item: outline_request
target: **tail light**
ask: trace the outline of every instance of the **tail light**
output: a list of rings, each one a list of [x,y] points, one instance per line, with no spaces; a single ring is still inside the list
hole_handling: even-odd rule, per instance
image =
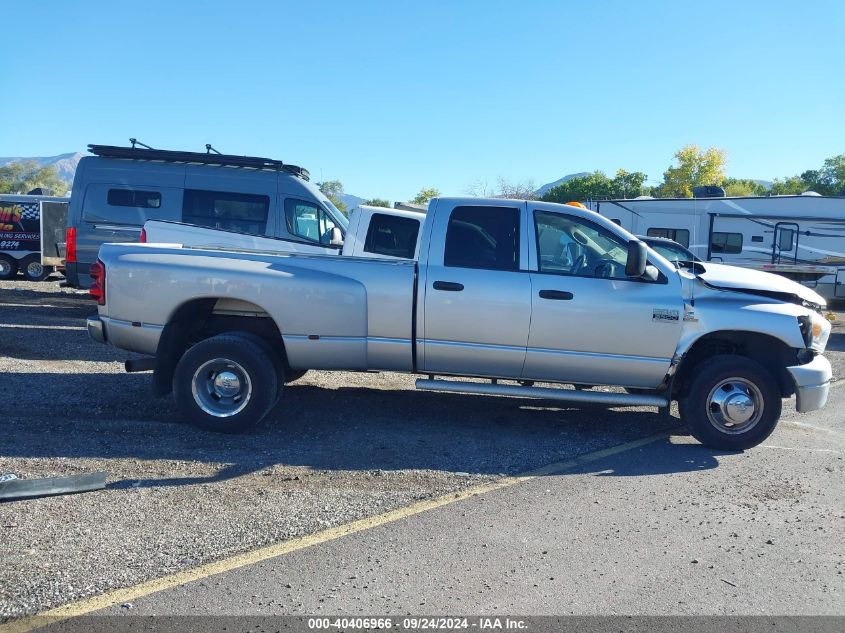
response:
[[[102,261],[98,259],[95,263],[90,266],[89,272],[92,282],[89,291],[90,296],[97,300],[97,305],[105,305],[105,294],[106,270]]]
[[[146,243],[147,241],[147,237],[146,233],[145,228],[142,228],[140,233],[140,237],[139,242],[142,243]]]
[[[76,235],[76,227],[68,227],[66,230],[66,263],[77,263]]]

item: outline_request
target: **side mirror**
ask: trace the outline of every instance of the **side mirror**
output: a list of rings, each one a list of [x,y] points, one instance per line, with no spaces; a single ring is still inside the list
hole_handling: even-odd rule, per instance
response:
[[[637,240],[628,241],[628,250],[625,271],[626,277],[638,278],[642,277],[645,272],[648,261],[647,258],[648,248],[644,242]]]
[[[341,230],[337,227],[333,227],[330,231],[330,242],[329,242],[331,246],[343,246],[344,242],[343,236]]]

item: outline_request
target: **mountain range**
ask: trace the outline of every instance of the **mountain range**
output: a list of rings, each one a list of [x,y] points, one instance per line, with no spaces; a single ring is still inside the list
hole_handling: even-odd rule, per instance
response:
[[[55,167],[60,178],[69,184],[72,182],[73,178],[78,162],[85,154],[77,152],[48,157],[0,157],[0,166],[4,166],[10,163],[22,161],[34,161],[40,166],[44,167],[53,165]]]

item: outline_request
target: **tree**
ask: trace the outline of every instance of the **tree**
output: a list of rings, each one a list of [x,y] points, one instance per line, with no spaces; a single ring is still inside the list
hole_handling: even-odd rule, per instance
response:
[[[0,168],[0,193],[20,193],[25,194],[38,187],[53,195],[62,196],[68,191],[68,185],[58,175],[57,169],[53,166],[42,167],[36,162],[31,160],[14,162]]]
[[[826,181],[833,191],[828,195],[845,195],[841,192],[845,189],[845,154],[841,154],[829,158],[825,160],[821,172],[822,176]]]
[[[346,213],[346,206],[341,197],[344,193],[344,189],[342,183],[338,180],[334,180],[330,181],[325,181],[318,184],[320,190],[341,212]]]
[[[532,200],[537,199],[535,182],[531,179],[512,183],[504,177],[500,176],[498,179],[498,186],[499,192],[495,197],[523,200]]]
[[[365,205],[379,207],[383,207],[390,208],[391,204],[388,200],[384,199],[377,198],[373,198],[365,201],[362,203]]]
[[[612,182],[612,187],[614,191],[614,197],[623,198],[634,198],[645,193],[643,186],[647,178],[646,174],[642,172],[628,172],[623,169],[618,169],[615,177]]]
[[[425,205],[433,198],[440,196],[439,190],[435,188],[422,188],[418,193],[410,202],[413,204],[421,205]]]
[[[644,194],[643,185],[647,177],[644,172],[628,172],[620,168],[613,179],[609,178],[603,171],[596,171],[586,176],[573,178],[547,191],[541,198],[545,201],[562,203],[595,199],[632,198]]]
[[[796,195],[808,191],[813,191],[822,195],[834,196],[842,195],[845,188],[845,153],[827,158],[819,170],[806,170],[799,175],[775,180],[771,191],[772,195]]]
[[[769,192],[772,195],[797,195],[807,190],[806,186],[802,179],[798,176],[793,176],[782,179],[775,179]]]
[[[550,202],[564,203],[572,201],[581,201],[589,199],[613,198],[612,181],[602,171],[596,171],[586,176],[572,178],[550,189],[543,195],[542,200]]]
[[[661,197],[692,197],[692,188],[697,186],[710,185],[717,185],[725,180],[724,169],[726,161],[726,154],[724,150],[713,147],[703,150],[696,145],[686,145],[674,154],[675,164],[671,165],[664,173],[664,181],[657,189],[657,194]]]
[[[727,196],[764,196],[769,193],[765,186],[755,180],[747,179],[726,178],[721,185],[725,190]]]

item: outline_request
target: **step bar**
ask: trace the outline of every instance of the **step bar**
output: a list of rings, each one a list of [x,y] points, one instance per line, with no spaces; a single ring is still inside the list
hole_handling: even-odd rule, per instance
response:
[[[516,397],[567,401],[571,402],[623,406],[655,406],[661,408],[669,406],[669,400],[663,395],[635,394],[556,388],[550,388],[501,384],[496,382],[484,383],[435,379],[416,379],[416,388],[422,390],[444,392]]]

